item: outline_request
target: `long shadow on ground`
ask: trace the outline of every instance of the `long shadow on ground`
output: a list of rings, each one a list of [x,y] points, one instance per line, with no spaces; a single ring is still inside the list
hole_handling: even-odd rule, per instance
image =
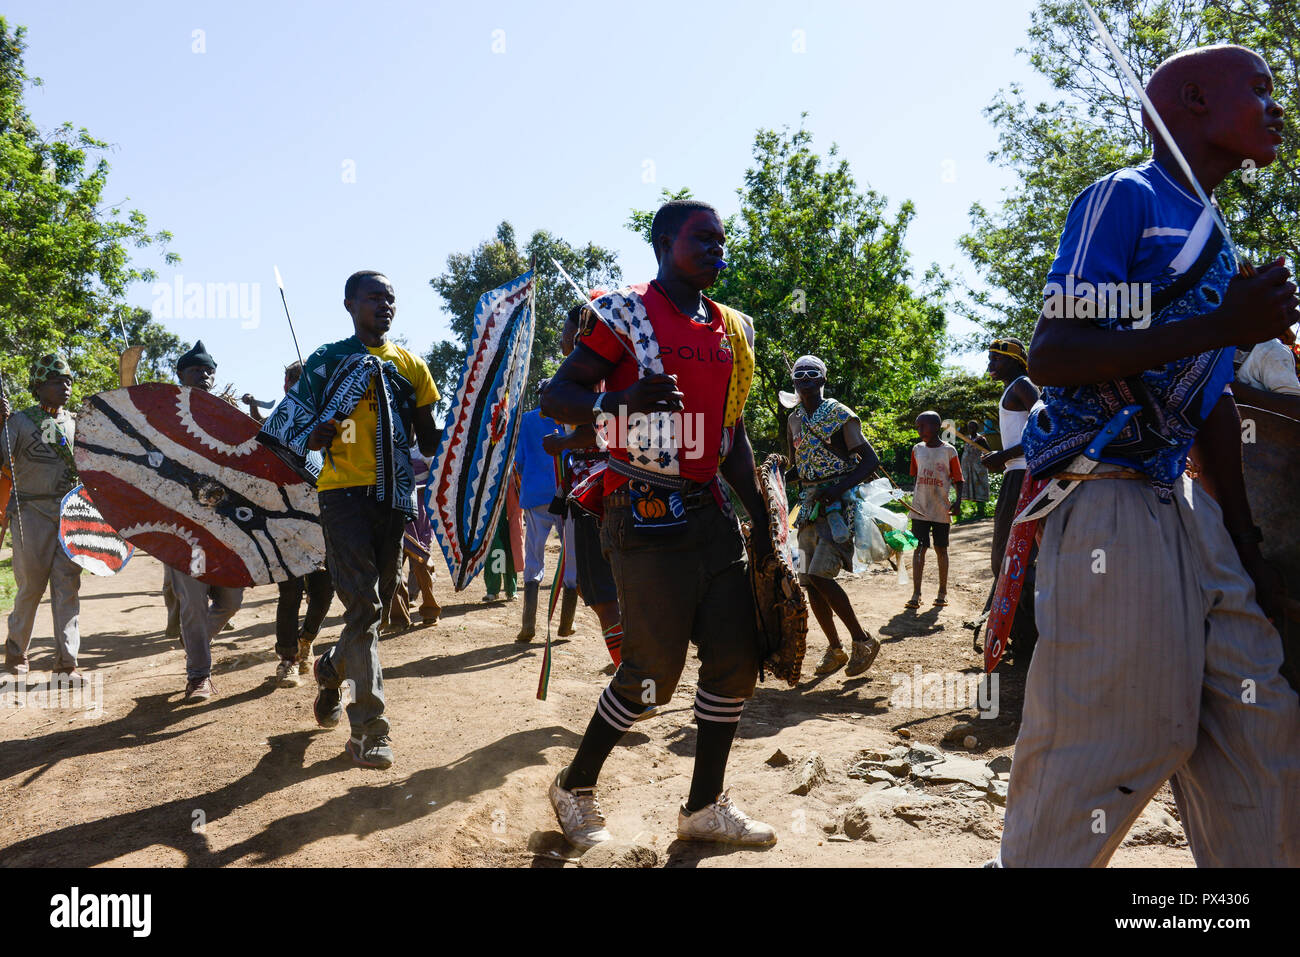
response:
[[[201,704],[181,705],[179,700],[182,689],[178,687],[175,692],[145,696],[135,699],[135,705],[127,715],[102,723],[74,724],[67,729],[36,737],[6,742],[0,750],[0,781],[28,771],[33,772],[20,783],[26,786],[63,760],[165,741],[216,723],[223,709],[240,705],[272,693],[273,688],[268,682],[240,694],[219,696]],[[176,731],[166,731],[167,727],[196,715],[212,716],[214,720]]]
[[[304,767],[305,749],[317,731],[292,732],[271,737],[269,750],[245,776],[221,788],[35,836],[11,845],[3,855],[6,866],[96,866],[152,846],[170,847],[185,855],[187,866],[228,866],[252,855],[247,863],[266,864],[290,855],[318,839],[347,834],[363,838],[377,832],[405,825],[451,803],[467,801],[480,793],[500,787],[518,769],[547,764],[544,751],[553,747],[576,748],[580,736],[562,727],[554,726],[513,733],[440,767],[419,770],[402,779],[367,784],[369,772],[355,768],[343,754]],[[215,824],[235,811],[277,791],[330,773],[356,774],[357,785],[315,807],[274,820],[253,837],[214,852],[207,836]],[[206,823],[201,831],[194,830],[194,811],[202,810]],[[358,864],[369,863],[361,850]]]

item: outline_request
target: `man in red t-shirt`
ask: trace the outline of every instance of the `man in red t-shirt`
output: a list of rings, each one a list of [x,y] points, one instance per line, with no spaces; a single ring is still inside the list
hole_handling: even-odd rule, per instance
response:
[[[713,207],[690,200],[669,202],[656,213],[651,232],[659,267],[657,280],[613,292],[593,302],[578,345],[549,384],[541,400],[544,413],[564,423],[585,424],[605,415],[610,457],[605,474],[602,540],[614,573],[624,629],[621,664],[602,695],[576,755],[551,785],[550,797],[565,837],[582,848],[611,839],[593,791],[600,769],[618,741],[647,710],[669,702],[694,642],[701,664],[694,709],[698,728],[695,765],[689,797],[679,812],[677,838],[755,845],[775,843],[773,828],[746,816],[722,790],[726,762],[745,700],[753,694],[760,663],[744,544],[719,473],[726,479],[753,520],[760,561],[771,550],[768,522],[741,413],[752,375],[753,331],[750,319],[701,295],[720,274],[725,234]]]

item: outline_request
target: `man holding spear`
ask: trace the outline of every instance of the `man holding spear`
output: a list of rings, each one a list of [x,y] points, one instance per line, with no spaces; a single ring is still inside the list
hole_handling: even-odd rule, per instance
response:
[[[1066,223],[1029,354],[1029,371],[1043,387],[1043,409],[1030,411],[1022,441],[1031,477],[1047,484],[1019,517],[1041,523],[1036,596],[1040,639],[1028,677],[1000,857],[1007,866],[1104,866],[1157,789],[1169,778],[1194,857],[1201,866],[1300,866],[1300,703],[1279,672],[1284,651],[1267,614],[1280,621],[1282,594],[1277,573],[1263,561],[1243,482],[1240,421],[1230,388],[1233,348],[1278,336],[1299,318],[1295,286],[1281,260],[1241,278],[1232,242],[1206,194],[1247,161],[1264,168],[1275,160],[1283,123],[1269,68],[1257,54],[1240,46],[1199,48],[1174,56],[1157,68],[1144,92],[1145,122],[1156,138],[1152,160],[1101,178],[1075,200]],[[1144,315],[1122,314],[1100,289],[1152,290]],[[1132,75],[1095,14],[1094,21],[1123,71]],[[1201,469],[1196,484],[1184,473],[1189,453]]]

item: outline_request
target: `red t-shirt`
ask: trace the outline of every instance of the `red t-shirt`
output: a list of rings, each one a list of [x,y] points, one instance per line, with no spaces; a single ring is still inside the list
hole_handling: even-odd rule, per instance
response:
[[[719,308],[705,297],[711,321],[707,324],[687,318],[653,283],[631,285],[621,292],[640,296],[653,329],[665,375],[677,375],[678,390],[684,395],[684,407],[680,413],[678,460],[681,478],[703,483],[711,481],[717,474],[724,424],[725,403],[733,365],[731,348]],[[640,378],[637,363],[614,331],[603,320],[596,319],[579,341],[607,360],[616,364],[604,383],[609,391],[625,390]],[[625,426],[607,430],[611,457],[628,462]],[[611,492],[625,484],[628,478],[608,468],[605,473],[605,492]],[[607,407],[608,414],[617,415],[619,410]]]

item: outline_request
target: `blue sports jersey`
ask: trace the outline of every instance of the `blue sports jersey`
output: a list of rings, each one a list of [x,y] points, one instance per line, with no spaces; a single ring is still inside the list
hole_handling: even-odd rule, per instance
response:
[[[1073,308],[1102,328],[1117,330],[1161,325],[1215,310],[1237,269],[1231,251],[1222,242],[1211,214],[1155,160],[1105,176],[1082,192],[1072,204],[1043,296],[1047,322]],[[1182,472],[1199,426],[1221,396],[1232,375],[1231,348],[1180,359],[1140,375],[1154,407],[1142,422],[1135,416],[1101,456],[1101,460],[1143,471],[1165,499]],[[1030,416],[1022,440],[1030,473],[1039,476],[1057,471],[1084,448],[1119,409],[1142,399],[1127,383],[1117,382],[1077,387],[1043,387],[1043,408]],[[1196,264],[1209,243],[1219,251],[1198,281],[1154,315],[1151,298],[1169,289]],[[1083,300],[1082,306],[1071,307],[1072,300]]]

